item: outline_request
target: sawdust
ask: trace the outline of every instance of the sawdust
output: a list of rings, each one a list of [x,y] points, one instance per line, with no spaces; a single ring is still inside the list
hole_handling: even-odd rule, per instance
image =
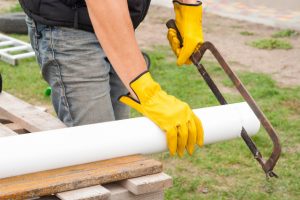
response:
[[[289,50],[263,50],[254,48],[247,45],[246,44],[254,40],[264,38],[270,38],[272,34],[280,30],[279,29],[257,24],[225,18],[207,13],[205,13],[203,23],[205,36],[205,40],[213,42],[234,70],[242,70],[254,72],[270,74],[280,85],[287,86],[300,86],[300,36],[283,39],[288,41],[293,45],[293,49]],[[151,6],[148,16],[137,31],[136,33],[139,43],[142,48],[150,49],[154,46],[161,45],[168,45],[168,42],[166,38],[166,28],[165,23],[168,19],[173,18],[173,13],[172,9],[158,6]],[[255,35],[246,36],[239,33],[244,31],[253,32]],[[212,56],[207,55],[205,59],[212,59]]]

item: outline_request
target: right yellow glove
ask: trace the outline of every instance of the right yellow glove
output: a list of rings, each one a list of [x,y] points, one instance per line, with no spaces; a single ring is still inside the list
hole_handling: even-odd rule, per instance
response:
[[[173,155],[177,152],[181,158],[184,154],[185,147],[191,156],[194,151],[194,147],[196,143],[201,147],[203,144],[203,130],[201,122],[195,115],[188,105],[188,104],[181,101],[163,91],[158,83],[153,80],[149,72],[146,72],[141,75],[130,84],[138,99],[138,101],[129,96],[121,96],[119,100],[125,104],[135,109],[150,119],[160,127],[166,134],[168,147],[171,155]]]
[[[191,64],[190,57],[204,42],[202,28],[202,4],[200,1],[196,4],[185,4],[175,0],[173,2],[174,6],[175,16],[175,22],[183,41],[183,44],[180,44],[180,41],[177,35],[177,31],[173,28],[169,28],[167,37],[172,49],[177,57],[178,57],[177,61],[177,65],[180,66],[184,64]]]

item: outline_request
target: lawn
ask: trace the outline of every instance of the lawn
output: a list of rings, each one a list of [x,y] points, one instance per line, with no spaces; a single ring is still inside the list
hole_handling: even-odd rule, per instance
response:
[[[264,174],[241,139],[206,146],[202,149],[198,148],[192,157],[186,155],[182,158],[170,157],[168,152],[151,156],[164,163],[164,170],[174,178],[174,186],[165,192],[165,198],[171,200],[178,199],[182,200],[201,199],[300,199],[300,176],[298,171],[300,164],[300,87],[287,88],[279,87],[269,75],[246,72],[238,72],[240,77],[279,133],[283,149],[282,155],[275,172],[279,175],[279,179],[266,180]],[[189,103],[194,108],[219,105],[194,66],[179,68],[175,66],[175,61],[169,48],[162,46],[158,46],[149,52],[152,62],[151,71],[154,77],[166,91]],[[48,85],[42,80],[39,69],[34,58],[21,61],[19,66],[13,67],[0,61],[0,68],[4,81],[4,90],[31,103],[50,107],[50,98],[43,94]],[[215,62],[205,61],[203,63],[217,80],[220,87],[225,91],[225,95],[230,102],[238,102],[243,99],[233,92],[233,86]],[[271,150],[271,145],[265,132],[261,130],[257,135],[253,137],[263,154],[267,156]],[[15,37],[27,40],[27,36],[14,35]],[[136,112],[132,110],[132,117],[139,116]]]

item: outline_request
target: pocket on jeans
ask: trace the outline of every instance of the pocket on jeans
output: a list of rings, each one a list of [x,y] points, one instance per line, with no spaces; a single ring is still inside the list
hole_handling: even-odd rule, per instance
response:
[[[28,28],[35,28],[35,25],[33,19],[26,15],[25,19],[26,25],[27,23]]]
[[[41,59],[39,49],[39,39],[38,35],[39,35],[36,24],[33,19],[32,19],[29,17],[27,15],[25,20],[28,28],[28,35],[30,39],[30,41],[32,48],[34,51],[35,52],[37,61],[40,66],[41,66]]]
[[[38,49],[36,33],[36,27],[34,21],[29,17],[27,15],[25,20],[27,25],[28,31],[28,35],[30,39],[31,45],[34,51],[37,53]]]

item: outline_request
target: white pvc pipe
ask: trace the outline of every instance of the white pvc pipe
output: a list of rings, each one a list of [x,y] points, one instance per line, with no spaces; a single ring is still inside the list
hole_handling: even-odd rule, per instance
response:
[[[136,154],[148,154],[166,151],[167,149],[165,134],[152,122],[146,118],[142,117],[130,119],[96,124],[41,132],[0,138],[0,178],[2,178],[53,169],[107,159]],[[257,133],[260,127],[260,123],[246,102],[228,105],[204,108],[194,110],[195,114],[201,119],[204,130],[204,144],[208,144],[231,139],[239,137],[243,126],[247,130],[250,135]]]

